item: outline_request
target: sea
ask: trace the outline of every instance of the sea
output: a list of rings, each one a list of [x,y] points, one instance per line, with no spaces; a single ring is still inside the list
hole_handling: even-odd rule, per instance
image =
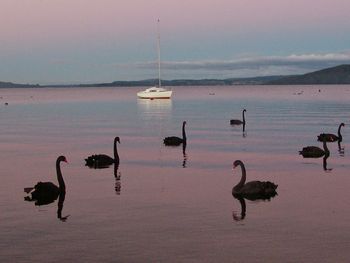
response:
[[[52,88],[0,89],[0,178],[1,182],[0,201],[0,262],[319,262],[349,262],[350,254],[350,85],[311,85],[307,86],[241,86],[173,87],[172,100],[140,100],[135,94],[144,88]],[[60,163],[66,186],[65,199],[44,205],[27,200],[24,188],[32,187],[39,181],[50,181],[57,184],[55,162],[59,155],[65,155],[69,163]],[[241,160],[245,165],[248,180],[270,181],[278,185],[276,196],[265,200],[240,200],[232,197],[232,189],[241,179],[240,167],[233,169],[234,160]],[[329,158],[304,159],[298,152],[305,146],[323,146],[316,138],[321,133],[337,133],[340,122],[345,124],[341,131],[343,138],[341,143],[328,143],[330,154]],[[117,145],[120,158],[119,166],[100,169],[86,167],[84,159],[93,154],[105,154],[113,156],[113,140],[118,135],[121,143]],[[186,121],[187,146],[165,147],[162,140],[168,136],[182,136],[182,122]],[[246,126],[230,126],[230,119],[242,119],[242,109],[246,109]]]

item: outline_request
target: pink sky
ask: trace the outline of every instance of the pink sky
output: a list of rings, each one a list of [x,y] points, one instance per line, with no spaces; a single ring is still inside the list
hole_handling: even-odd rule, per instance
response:
[[[344,0],[234,0],[189,0],[185,1],[171,0],[130,0],[126,1],[108,0],[91,1],[85,0],[1,0],[0,35],[1,33],[0,58],[6,56],[20,56],[42,52],[53,53],[58,52],[56,60],[67,59],[61,55],[66,52],[70,53],[81,52],[86,49],[86,55],[98,52],[114,48],[123,54],[112,63],[127,63],[129,56],[131,62],[149,60],[153,54],[138,56],[142,48],[146,54],[152,46],[156,27],[157,17],[161,19],[162,44],[166,49],[162,51],[171,60],[216,59],[231,58],[245,54],[273,55],[278,54],[289,55],[293,53],[302,54],[312,52],[335,52],[344,51],[345,42],[350,43],[343,35],[349,35],[350,16],[347,14],[350,9],[350,1]],[[293,47],[287,39],[289,36],[294,42],[296,37],[300,37],[301,41],[296,41],[297,46]],[[329,38],[333,38],[333,44],[328,47]],[[306,43],[305,37],[310,37],[310,44]],[[5,78],[0,71],[0,80]]]

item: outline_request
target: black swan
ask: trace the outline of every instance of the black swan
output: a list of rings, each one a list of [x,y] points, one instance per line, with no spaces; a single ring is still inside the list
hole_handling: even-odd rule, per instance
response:
[[[252,181],[245,183],[246,179],[246,170],[244,165],[242,161],[240,160],[236,160],[233,164],[233,168],[239,166],[241,167],[242,175],[240,182],[235,186],[233,187],[232,191],[232,195],[237,198],[239,197],[248,199],[249,200],[265,199],[269,199],[277,194],[276,190],[278,186],[278,185],[268,181],[263,182],[261,181]]]
[[[346,125],[343,123],[341,123],[338,128],[338,136],[334,134],[331,134],[323,133],[319,135],[318,136],[318,141],[323,141],[323,138],[325,138],[327,142],[333,142],[337,141],[340,142],[342,141],[341,128],[342,127]]]
[[[243,109],[242,114],[242,119],[244,120],[232,119],[230,120],[230,124],[233,125],[243,125],[241,124],[245,125],[246,121],[245,120],[245,115],[246,109]]]
[[[119,157],[117,147],[117,142],[120,143],[120,139],[119,137],[115,137],[114,142],[114,158],[104,154],[98,154],[92,155],[85,159],[86,163],[86,167],[87,166],[91,168],[106,168],[115,163],[116,164],[118,165],[119,163]]]
[[[303,156],[305,158],[319,158],[323,156],[329,156],[330,154],[329,150],[326,143],[326,139],[324,136],[323,141],[323,149],[320,148],[316,146],[308,146],[303,148],[302,151],[299,151],[299,154]]]
[[[65,193],[65,189],[66,189],[65,185],[61,171],[60,164],[61,162],[65,162],[67,163],[66,157],[64,156],[59,156],[56,161],[56,165],[57,179],[59,186],[57,186],[51,182],[39,182],[33,187],[35,188],[25,188],[25,192],[29,193],[30,191],[31,197],[25,197],[26,202],[27,201],[36,201],[35,205],[43,205],[51,203],[57,199],[60,194],[61,193]]]
[[[187,140],[185,130],[186,121],[184,121],[182,127],[182,138],[181,138],[174,136],[164,138],[164,144],[167,146],[179,146],[181,143],[186,144],[187,142]]]

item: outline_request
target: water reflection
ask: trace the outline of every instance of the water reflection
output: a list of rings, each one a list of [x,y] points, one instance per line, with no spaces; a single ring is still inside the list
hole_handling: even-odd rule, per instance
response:
[[[242,137],[245,138],[247,137],[246,124],[247,123],[243,123],[242,126]],[[232,129],[233,128],[232,130],[236,131],[237,127],[237,126],[241,126],[239,125],[231,125]]]
[[[236,211],[233,211],[232,214],[234,220],[236,221],[240,221],[244,220],[244,219],[246,215],[246,204],[244,198],[240,197],[234,197],[239,201],[241,208],[241,212],[239,216]]]
[[[142,99],[138,99],[137,102],[138,108],[141,114],[142,116],[143,114],[143,119],[150,119],[154,118],[159,119],[164,119],[162,118],[167,117],[171,114],[172,106],[172,100],[168,99],[152,100]]]
[[[241,209],[240,213],[239,215],[237,211],[233,211],[232,213],[232,216],[234,221],[241,221],[245,219],[246,215],[246,203],[245,199],[252,201],[258,202],[259,201],[271,201],[271,198],[273,198],[278,194],[275,194],[268,197],[264,196],[260,196],[260,199],[257,195],[255,198],[247,198],[240,196],[234,196],[235,199],[239,201]]]
[[[58,206],[57,213],[57,218],[63,222],[64,222],[68,219],[69,215],[65,216],[62,216],[63,205],[65,200],[66,192],[64,191],[62,191],[59,196]]]
[[[39,198],[35,198],[28,196],[27,196],[23,199],[26,201],[32,202],[34,201],[35,202],[35,206],[39,206],[46,205],[53,203],[58,198],[57,218],[63,222],[64,222],[68,219],[69,215],[65,216],[62,216],[62,212],[66,194],[66,191],[59,191],[61,192],[57,195],[53,196],[47,196],[45,197],[43,196]],[[29,193],[33,188],[25,188],[25,192]]]
[[[121,174],[122,173],[118,172],[119,164],[115,164],[114,166],[114,170],[115,184],[115,193],[118,195],[122,194],[121,193]]]
[[[331,171],[334,169],[332,168],[327,168],[327,159],[330,157],[328,156],[324,156],[323,159],[323,167],[324,171],[329,172],[327,171]]]
[[[242,134],[244,139],[246,137],[247,135],[245,128],[246,124],[244,123],[243,122]]]
[[[345,155],[345,148],[341,146],[341,141],[338,141],[338,151],[340,156],[344,157]]]
[[[186,153],[186,149],[187,145],[185,142],[183,145],[183,160],[182,167],[185,168],[187,167],[187,161],[188,157]]]

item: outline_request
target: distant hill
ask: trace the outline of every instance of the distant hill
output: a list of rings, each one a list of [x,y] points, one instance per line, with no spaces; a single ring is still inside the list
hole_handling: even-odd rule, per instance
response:
[[[270,81],[276,80],[281,78],[283,76],[268,76],[264,77],[241,78],[217,79],[202,79],[198,80],[190,79],[166,80],[162,80],[162,85],[165,86],[210,86],[241,85],[258,85],[263,84]],[[158,79],[148,79],[150,80],[130,81],[116,81],[109,83],[87,84],[81,84],[75,86],[84,87],[137,87],[154,86],[158,84]]]
[[[0,80],[0,88],[26,88],[39,87],[38,83],[37,85],[25,84],[18,84],[10,82],[1,82]]]
[[[270,81],[268,81],[264,84],[273,85],[307,85],[312,84],[316,85],[323,84],[350,84],[350,65],[340,65],[335,67],[325,69],[301,75],[290,76],[284,77]]]
[[[198,80],[190,79],[166,80],[162,80],[162,86],[218,86],[241,85],[305,85],[312,84],[316,85],[321,84],[350,84],[350,65],[341,65],[334,67],[325,69],[301,75],[255,77],[249,78],[239,78],[217,79],[202,79]],[[116,81],[108,83],[85,84],[71,85],[43,85],[17,84],[9,82],[0,82],[0,88],[22,88],[45,87],[143,87],[154,86],[158,84],[158,79],[147,79],[149,80],[131,81]]]

